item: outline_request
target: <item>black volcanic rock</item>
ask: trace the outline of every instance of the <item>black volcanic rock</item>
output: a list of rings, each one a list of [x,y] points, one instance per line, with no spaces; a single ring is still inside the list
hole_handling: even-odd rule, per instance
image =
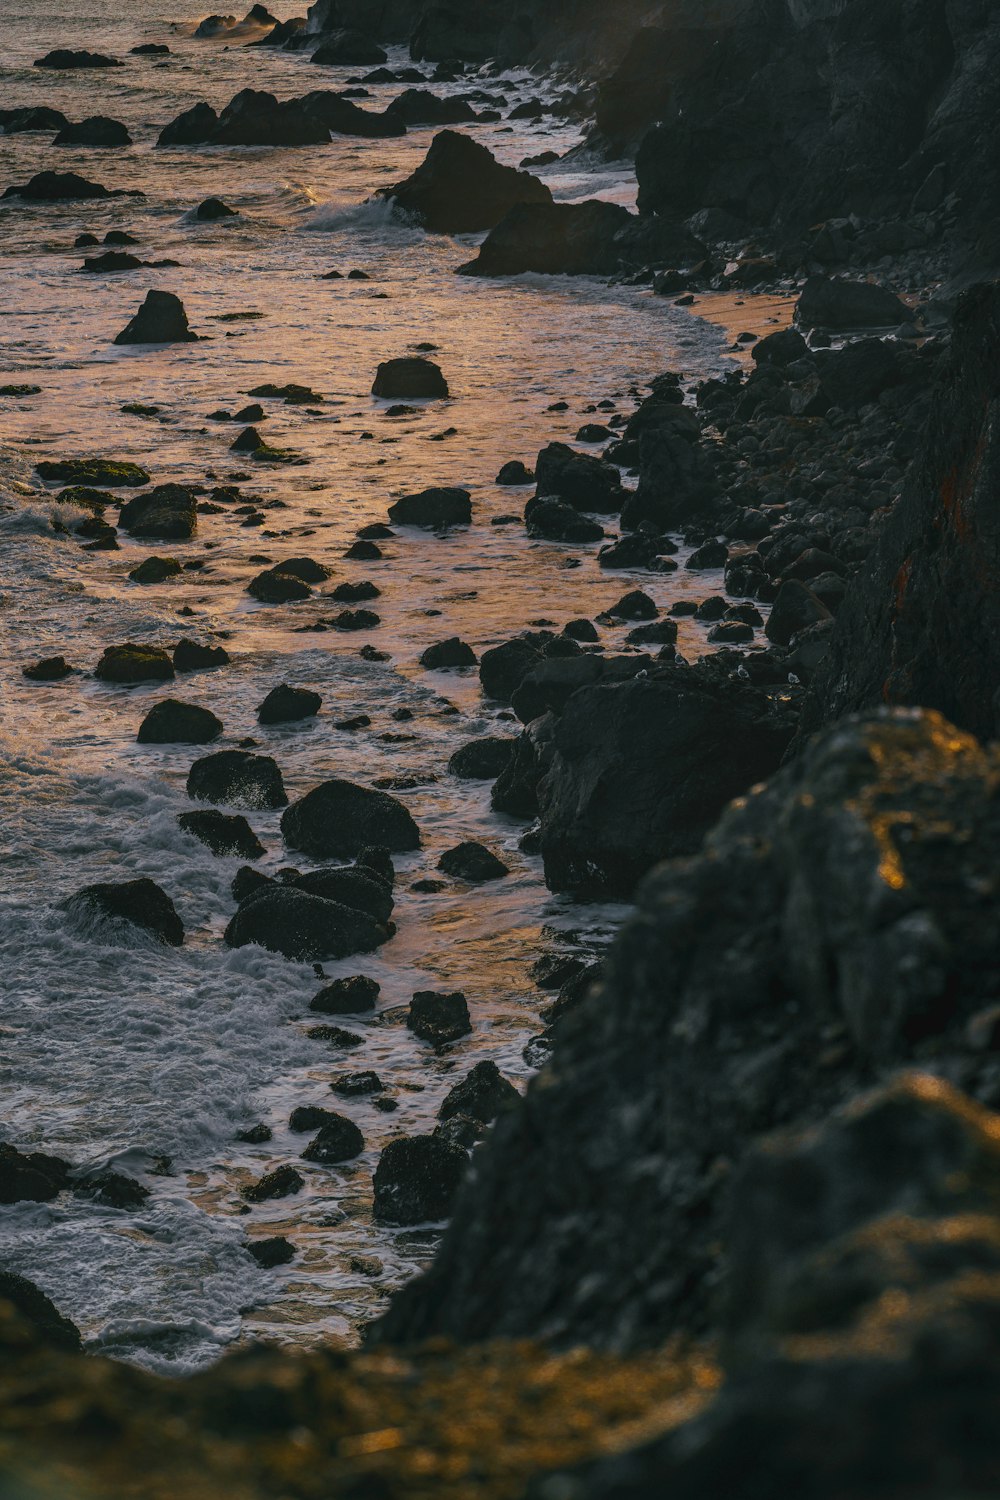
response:
[[[471,499],[469,492],[459,487],[441,487],[402,497],[390,506],[388,512],[391,521],[400,525],[407,525],[430,530],[442,530],[455,526],[470,525],[472,520]]]
[[[243,815],[228,815],[211,809],[192,811],[180,814],[177,819],[179,827],[196,838],[218,856],[253,860],[262,857],[267,851]]]
[[[536,497],[540,499],[555,497],[580,511],[602,514],[613,514],[621,510],[626,497],[616,468],[590,455],[577,453],[566,444],[557,442],[550,444],[539,453],[535,469]]]
[[[188,797],[200,800],[226,803],[250,809],[274,809],[286,807],[288,802],[280,770],[272,758],[238,750],[218,751],[195,761],[190,769],[187,780]]]
[[[190,329],[186,312],[180,299],[173,293],[151,289],[147,294],[140,309],[113,341],[116,345],[185,343],[197,341],[199,336]]]
[[[445,129],[435,136],[424,161],[408,179],[380,192],[431,231],[450,234],[468,233],[494,228],[517,203],[552,204],[551,191],[534,176],[499,164],[486,147],[465,134]]]
[[[374,397],[389,399],[447,398],[449,394],[448,384],[439,366],[429,359],[417,356],[398,357],[382,363],[378,367],[371,393]]]
[[[418,1136],[393,1140],[384,1148],[374,1175],[374,1216],[378,1222],[404,1226],[440,1220],[449,1213],[468,1164],[467,1153],[460,1147],[435,1136]]]
[[[615,238],[635,220],[625,207],[595,199],[577,204],[555,203],[517,203],[487,236],[475,260],[460,268],[462,274],[478,276],[509,276],[528,272],[575,275],[606,275],[615,272],[623,253]]]
[[[129,534],[139,537],[174,540],[188,540],[195,534],[197,519],[195,498],[191,490],[179,484],[165,484],[153,487],[123,504],[119,514],[119,523]]]
[[[54,138],[53,144],[59,146],[121,147],[132,145],[132,139],[126,126],[117,120],[104,116],[93,116],[76,123],[67,123]]]
[[[215,110],[205,103],[198,103],[178,116],[161,131],[156,143],[158,147],[183,146],[201,144],[207,142],[218,125],[218,116]]]
[[[425,125],[442,126],[473,122],[477,119],[475,109],[464,99],[452,96],[442,97],[420,88],[410,88],[395,98],[387,107],[387,112],[399,118],[408,126]]]
[[[238,216],[238,211],[233,209],[216,197],[211,197],[202,201],[194,211],[193,217],[200,222],[215,222],[229,218]]]
[[[112,68],[125,66],[120,60],[106,55],[83,50],[55,49],[34,62],[33,66],[57,70],[68,70]]]
[[[401,802],[384,792],[372,790],[341,779],[332,779],[321,784],[286,809],[281,821],[282,832],[289,847],[318,859],[355,857],[366,845],[381,845],[393,852],[406,852],[420,847],[419,831],[409,812]]]
[[[225,944],[234,948],[254,944],[299,961],[339,960],[355,954],[373,951],[388,939],[389,931],[364,912],[292,887],[270,885],[252,893],[244,899],[225,931]]]
[[[361,31],[344,28],[323,34],[321,44],[312,55],[312,62],[320,65],[360,67],[373,67],[387,62],[387,54],[379,45]]]
[[[0,1270],[0,1300],[10,1303],[31,1325],[43,1342],[66,1352],[79,1353],[82,1347],[81,1334],[75,1324],[61,1314],[48,1297],[31,1281],[11,1271]]]
[[[203,102],[181,113],[161,131],[156,145],[163,147],[186,145],[301,146],[327,144],[331,132],[368,138],[387,138],[406,134],[406,126],[399,117],[367,111],[332,91],[317,90],[282,102],[266,91],[247,89],[239,92],[219,114]]]
[[[894,328],[913,320],[912,311],[893,293],[875,283],[814,276],[807,280],[796,304],[795,317],[799,325],[807,329],[822,328],[839,331],[866,328]]]
[[[70,123],[60,111],[44,106],[0,109],[0,130],[9,135],[25,132],[44,132],[48,133],[61,130]]]
[[[75,173],[60,173],[47,171],[36,174],[26,184],[9,186],[3,193],[3,198],[17,198],[32,201],[50,202],[144,196],[141,192],[107,188]]]
[[[218,738],[223,730],[223,724],[210,710],[198,705],[189,704],[173,699],[165,699],[154,704],[142,721],[137,736],[138,744],[169,744],[173,743],[200,744],[208,743]]]
[[[181,946],[184,940],[184,929],[173,903],[163,890],[151,879],[141,878],[129,881],[101,883],[85,887],[61,903],[61,908],[77,920],[87,925],[97,922],[100,935],[105,934],[107,922],[122,923],[136,927],[150,934],[164,945]]]
[[[321,696],[310,690],[281,684],[269,692],[257,709],[258,721],[266,725],[300,721],[314,716],[318,713],[322,703]]]

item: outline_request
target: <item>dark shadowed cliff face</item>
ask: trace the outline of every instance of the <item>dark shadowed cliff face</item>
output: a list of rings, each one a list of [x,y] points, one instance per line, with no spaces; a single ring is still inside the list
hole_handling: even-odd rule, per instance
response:
[[[523,1333],[629,1348],[655,1344],[674,1331],[704,1332],[731,1271],[725,1224],[729,1183],[755,1137],[780,1125],[809,1123],[905,1061],[940,1070],[992,1102],[1000,1097],[998,1064],[969,1042],[968,1021],[1000,1000],[1000,942],[994,917],[1000,811],[992,794],[1000,759],[932,713],[847,721],[823,735],[764,789],[731,806],[696,859],[663,864],[640,890],[638,911],[612,950],[603,981],[557,1030],[555,1060],[477,1156],[475,1170],[433,1269],[399,1295],[378,1333],[397,1342],[443,1332],[464,1338]]]
[[[918,704],[937,708],[962,727],[987,738],[1000,730],[997,695],[1000,677],[1000,286],[975,288],[963,298],[956,317],[951,362],[933,406],[927,451],[911,470],[903,496],[894,509],[873,552],[849,590],[839,614],[829,655],[813,686],[803,715],[805,732],[847,713],[879,704]]]

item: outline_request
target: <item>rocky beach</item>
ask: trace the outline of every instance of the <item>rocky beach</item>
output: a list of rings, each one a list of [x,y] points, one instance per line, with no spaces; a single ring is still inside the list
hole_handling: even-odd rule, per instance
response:
[[[969,1500],[996,1490],[992,1324],[1000,1302],[1000,968],[995,850],[1000,376],[998,18],[983,0],[736,0],[452,6],[405,0],[318,0],[305,15],[205,16],[198,7],[18,0],[0,46],[0,257],[7,291],[0,358],[0,611],[7,649],[0,738],[4,1000],[0,1018],[0,1498],[211,1495],[640,1500],[655,1494]]]

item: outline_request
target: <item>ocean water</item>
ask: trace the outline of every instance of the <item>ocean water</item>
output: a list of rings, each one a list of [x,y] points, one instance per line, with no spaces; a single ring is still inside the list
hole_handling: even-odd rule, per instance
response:
[[[417,664],[425,645],[456,633],[480,652],[533,622],[595,615],[631,587],[644,586],[660,604],[717,591],[720,580],[704,574],[602,574],[590,549],[527,542],[522,526],[489,523],[521,509],[529,492],[495,487],[499,466],[573,434],[600,399],[628,414],[635,391],[666,367],[695,381],[730,364],[724,333],[644,291],[580,279],[525,277],[493,283],[454,276],[476,242],[429,235],[396,219],[371,193],[405,176],[425,155],[431,129],[383,142],[334,137],[327,147],[154,150],[158,129],[199,99],[220,107],[247,85],[289,97],[366,71],[316,68],[306,57],[191,36],[202,9],[184,0],[135,0],[125,14],[108,0],[8,0],[0,41],[0,103],[56,106],[73,120],[99,112],[127,122],[136,144],[120,151],[54,147],[47,135],[0,136],[0,189],[42,170],[72,170],[145,198],[65,204],[0,203],[0,382],[33,382],[40,396],[0,399],[0,628],[4,640],[0,726],[0,1139],[133,1173],[153,1190],[143,1210],[123,1213],[73,1197],[0,1209],[0,1265],[30,1275],[82,1329],[89,1345],[159,1371],[192,1371],[241,1338],[354,1340],[391,1291],[429,1259],[438,1228],[389,1231],[371,1222],[371,1173],[386,1140],[431,1129],[444,1091],[485,1057],[521,1086],[531,1073],[522,1053],[544,1003],[528,972],[542,950],[599,952],[623,917],[622,907],[579,906],[546,891],[539,862],[517,851],[521,827],[490,813],[487,784],[455,781],[446,764],[456,746],[481,734],[518,732],[508,715],[482,704],[475,673],[426,673]],[[425,848],[397,862],[397,935],[374,957],[324,965],[327,976],[368,972],[383,986],[376,1015],[346,1022],[365,1042],[347,1055],[308,1037],[308,1001],[320,983],[311,965],[221,943],[237,860],[217,858],[177,828],[194,748],[138,746],[134,734],[150,703],[170,694],[211,707],[225,723],[224,747],[250,736],[279,761],[292,799],[333,774],[365,782],[402,775]],[[124,457],[148,466],[157,481],[226,482],[235,472],[266,515],[255,529],[233,512],[202,516],[193,542],[146,545],[122,537],[120,553],[89,553],[51,524],[65,518],[33,470],[41,457]],[[172,896],[188,930],[183,949],[114,945],[71,924],[57,902],[90,881],[154,877]],[[333,583],[372,578],[382,625],[359,636],[302,631],[339,608],[321,597],[282,609],[254,604],[244,589],[263,561],[307,553],[335,567]],[[343,560],[344,547],[398,495],[443,482],[473,491],[474,526],[447,539],[401,531],[376,564]],[[231,668],[132,689],[104,687],[89,675],[106,645],[127,640],[171,644],[183,634],[227,645]],[[205,420],[262,381],[307,383],[326,397],[313,411],[271,403],[263,434],[308,462],[267,469],[228,452],[238,428]],[[398,418],[368,394],[378,362],[432,341],[453,395]],[[290,1109],[303,1103],[337,1108],[357,1120],[367,1144],[359,1160],[333,1170],[297,1162],[307,1138],[287,1130]],[[416,988],[462,988],[470,1001],[473,1034],[439,1057],[405,1030],[405,1008]],[[152,286],[178,292],[204,342],[162,350],[111,344]],[[465,837],[494,846],[512,867],[506,880],[429,895],[408,888]],[[143,258],[178,260],[177,268],[85,275],[75,236],[115,228],[136,234]],[[550,120],[469,127],[504,161],[579,144],[578,128]],[[543,173],[558,198],[635,200],[631,171],[575,158]],[[306,725],[261,728],[255,706],[280,681],[316,688],[324,711]],[[301,1194],[245,1212],[239,1187],[283,1161],[298,1163],[307,1183]],[[561,84],[523,72],[433,87],[440,93],[478,87],[509,105],[558,93]],[[400,1105],[392,1115],[330,1093],[335,1072],[374,1067]],[[31,63],[56,45],[112,52],[128,64],[114,71],[53,73]],[[160,587],[138,587],[126,574],[151,551],[202,564]],[[245,1241],[278,1232],[295,1242],[296,1260],[277,1271],[260,1271]],[[58,685],[27,684],[22,665],[61,652],[81,671]],[[287,864],[274,813],[249,815],[266,848],[265,871]],[[215,194],[240,211],[222,224],[195,224],[190,209]],[[234,1132],[259,1121],[274,1129],[266,1146],[240,1146]],[[705,628],[683,620],[680,649],[693,656],[705,649]],[[147,40],[169,44],[168,59],[130,58],[128,49]],[[383,108],[402,86],[373,86],[365,107]],[[370,280],[319,280],[332,269],[364,269]],[[367,713],[372,728],[350,734],[333,723]],[[161,409],[152,420],[121,412],[135,400]],[[607,648],[622,646],[624,627],[601,629]],[[360,657],[364,643],[388,654],[384,662]]]

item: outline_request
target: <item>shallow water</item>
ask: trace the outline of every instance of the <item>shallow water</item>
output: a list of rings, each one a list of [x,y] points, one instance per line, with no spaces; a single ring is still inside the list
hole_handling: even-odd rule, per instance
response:
[[[108,0],[76,0],[72,16],[55,0],[15,0],[0,42],[3,105],[52,104],[73,119],[99,112],[126,121],[136,142],[126,150],[55,149],[44,135],[0,136],[0,187],[50,168],[144,191],[145,199],[58,205],[0,204],[0,379],[35,382],[42,395],[0,402],[4,510],[0,511],[0,613],[6,642],[0,747],[3,1003],[0,1013],[0,1138],[140,1174],[153,1191],[145,1210],[125,1214],[76,1199],[0,1210],[0,1263],[34,1278],[98,1347],[158,1370],[197,1368],[239,1337],[353,1338],[390,1290],[428,1259],[435,1230],[388,1231],[370,1222],[371,1172],[387,1139],[431,1129],[444,1091],[486,1056],[518,1083],[530,1076],[522,1053],[544,1003],[527,970],[547,946],[600,952],[624,909],[574,905],[545,891],[539,862],[517,851],[521,827],[490,814],[487,784],[455,781],[446,760],[462,741],[519,727],[482,703],[475,673],[425,673],[416,661],[426,644],[457,633],[479,652],[533,622],[595,615],[631,587],[644,586],[660,604],[717,591],[720,580],[704,574],[601,574],[592,549],[526,542],[522,525],[489,523],[521,510],[528,491],[497,489],[499,465],[574,434],[593,404],[608,397],[627,415],[633,390],[667,367],[695,381],[727,365],[725,333],[639,290],[532,276],[494,284],[454,276],[476,243],[426,235],[365,200],[420,162],[434,132],[416,129],[398,142],[335,138],[324,148],[155,151],[161,126],[200,98],[221,107],[241,86],[265,87],[282,97],[343,83],[355,70],[319,69],[302,56],[193,40],[199,6],[138,0],[122,22]],[[307,1037],[307,1001],[320,985],[312,966],[221,944],[237,860],[219,859],[176,828],[193,748],[137,746],[134,734],[149,704],[170,694],[211,707],[225,722],[225,745],[251,736],[279,761],[291,799],[328,777],[413,776],[420,784],[401,794],[422,828],[424,850],[397,861],[397,936],[374,957],[323,966],[329,976],[365,971],[383,986],[377,1016],[347,1022],[365,1041],[348,1055]],[[56,509],[31,468],[40,457],[129,457],[163,480],[241,481],[266,510],[264,526],[249,530],[233,512],[200,517],[197,539],[90,554],[51,528]],[[71,927],[54,903],[85,883],[151,875],[172,895],[188,932],[184,948],[117,947]],[[109,642],[176,639],[224,640],[233,666],[133,690],[105,687],[83,674],[51,686],[25,683],[20,666],[57,652],[88,673]],[[373,578],[382,625],[362,635],[296,633],[337,609],[321,597],[283,609],[256,605],[244,592],[262,560],[307,553],[335,566],[335,582]],[[304,1148],[285,1122],[296,1103],[328,1104],[357,1119],[366,1154],[341,1169],[300,1165],[308,1184],[301,1195],[244,1212],[238,1187]],[[474,526],[447,539],[400,531],[379,563],[344,561],[343,548],[397,496],[436,483],[463,484],[473,492]],[[239,428],[205,419],[264,380],[310,384],[326,398],[312,411],[270,403],[265,438],[309,461],[300,467],[263,468],[227,451]],[[368,395],[376,365],[424,340],[435,344],[453,396],[400,419]],[[153,286],[178,292],[203,343],[166,349],[114,348],[111,341]],[[404,1029],[405,1005],[418,987],[464,989],[474,1033],[439,1057]],[[408,887],[461,838],[478,838],[502,852],[512,874],[496,883],[420,896]],[[77,233],[126,227],[142,240],[139,255],[180,260],[178,269],[85,276]],[[554,122],[470,127],[505,162],[578,143],[578,130]],[[269,730],[256,724],[256,704],[278,681],[313,686],[325,700],[318,720]],[[576,163],[543,173],[558,197],[635,197],[628,170]],[[58,44],[111,52],[127,60],[121,71],[58,74],[32,68],[32,60]],[[400,1105],[394,1115],[329,1093],[334,1072],[375,1067]],[[126,573],[151,551],[205,564],[158,588],[130,584]],[[243,1248],[246,1237],[287,1232],[299,1252],[289,1267],[262,1273]],[[515,104],[558,86],[521,74],[471,82]],[[196,226],[188,211],[211,194],[241,210],[237,221]],[[273,870],[285,863],[276,814],[250,814]],[[239,1146],[233,1132],[261,1120],[275,1130],[267,1146]],[[166,41],[174,54],[164,62],[127,56],[139,41]],[[681,651],[705,649],[705,627],[681,621]],[[323,271],[358,267],[370,281],[319,281]],[[159,406],[158,420],[122,414],[127,400]],[[336,731],[335,720],[368,713],[370,730]],[[401,86],[383,86],[362,104],[381,109]],[[620,647],[626,626],[601,630],[605,646]],[[383,663],[358,656],[365,642],[389,654]]]

